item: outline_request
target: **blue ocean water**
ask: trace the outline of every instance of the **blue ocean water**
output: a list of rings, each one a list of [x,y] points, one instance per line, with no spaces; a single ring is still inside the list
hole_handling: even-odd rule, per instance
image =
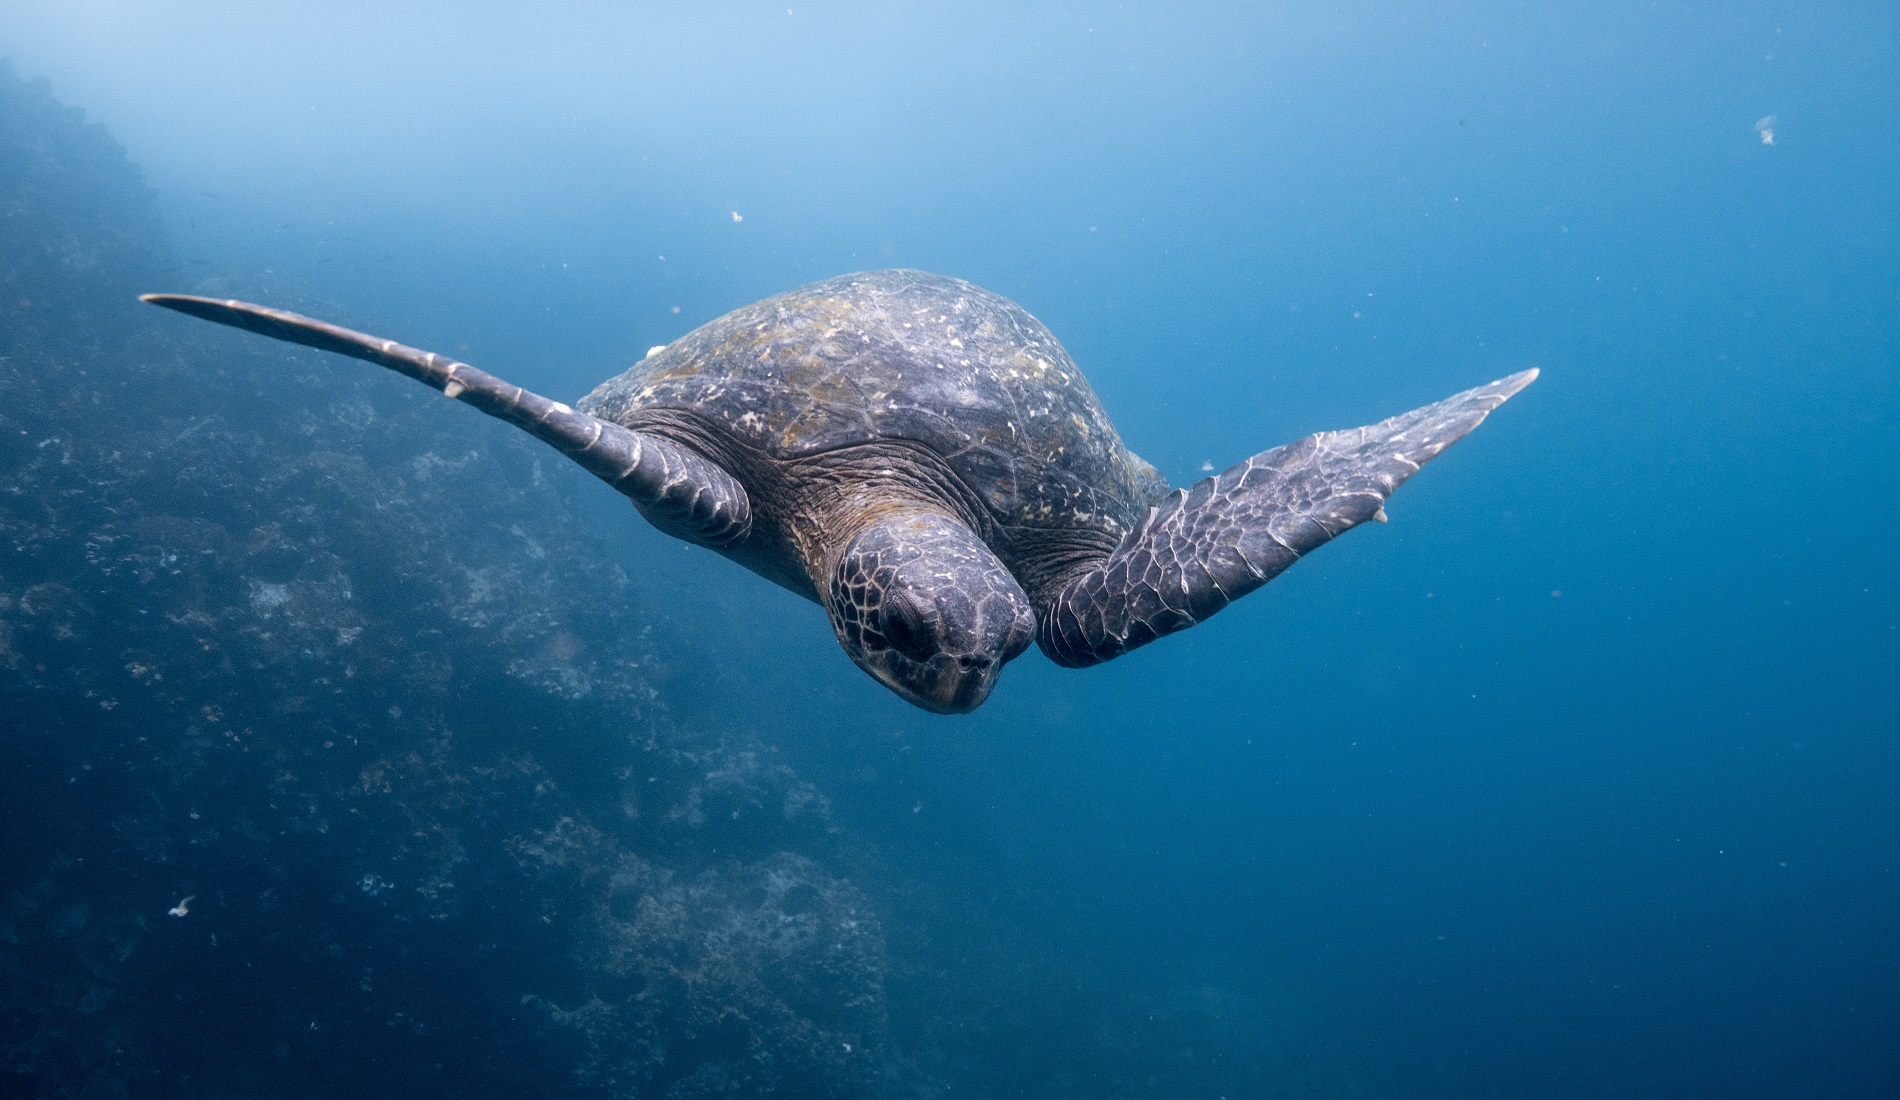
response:
[[[1206,624],[1085,672],[1024,656],[978,713],[955,719],[918,712],[850,666],[819,610],[706,552],[665,539],[597,484],[558,476],[547,522],[578,528],[624,577],[652,638],[655,697],[681,727],[747,731],[826,801],[831,871],[856,883],[885,936],[883,1088],[951,1096],[1874,1097],[1900,1095],[1900,607],[1889,484],[1900,471],[1900,14],[1885,4],[851,4],[790,5],[298,5],[59,3],[0,10],[0,57],[108,130],[149,184],[178,264],[161,290],[298,295],[354,326],[443,352],[569,401],[694,326],[760,297],[845,271],[910,266],[965,278],[1019,301],[1064,340],[1132,447],[1179,486],[1306,432],[1364,424],[1532,365],[1543,377],[1394,496],[1388,525],[1350,533]],[[767,1088],[676,1073],[582,1086],[600,1095],[859,1095],[815,1069]],[[330,1061],[273,1079],[285,1038],[258,1030],[256,1077],[283,1095],[329,1095],[370,1071]],[[466,685],[463,721],[496,750],[534,737],[535,712]],[[417,403],[415,420],[494,448],[508,430],[446,405]],[[63,797],[52,773],[9,787],[10,818]],[[286,413],[330,400],[309,384],[268,393]],[[224,1095],[189,1075],[132,1095]],[[596,651],[617,647],[624,623],[576,631]],[[392,1037],[375,1050],[384,1070],[423,1049]],[[286,951],[270,981],[295,986],[302,956]],[[272,999],[233,971],[232,1004]],[[374,922],[309,937],[375,941]],[[413,383],[367,377],[375,401]],[[239,337],[193,333],[224,355]],[[342,360],[318,378],[370,376]]]

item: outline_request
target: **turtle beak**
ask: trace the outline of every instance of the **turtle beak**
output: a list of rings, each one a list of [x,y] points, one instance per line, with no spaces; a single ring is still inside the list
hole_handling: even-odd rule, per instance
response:
[[[875,678],[895,693],[920,708],[939,714],[962,714],[972,712],[984,703],[997,681],[1002,663],[980,658],[957,658],[939,653],[922,665],[911,665],[908,675],[901,677],[883,661],[866,667]]]
[[[984,647],[981,651],[953,656],[945,653],[935,654],[921,666],[920,682],[903,687],[880,675],[880,679],[918,706],[942,714],[967,714],[984,703],[997,681],[1004,666],[1025,651],[1034,635],[1035,620],[1025,601],[1010,608],[1009,625],[994,643],[994,648]]]
[[[994,686],[1001,666],[990,661],[981,661],[981,667],[963,667],[971,662],[967,657],[961,661],[940,655],[932,661],[933,665],[942,662],[950,666],[937,680],[934,690],[925,706],[936,713],[949,714],[960,714],[972,712],[986,700]]]

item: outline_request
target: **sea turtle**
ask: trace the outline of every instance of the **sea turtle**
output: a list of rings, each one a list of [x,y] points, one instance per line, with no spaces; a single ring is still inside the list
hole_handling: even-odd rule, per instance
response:
[[[1385,519],[1382,504],[1398,485],[1537,376],[1530,369],[1371,426],[1308,436],[1173,492],[1154,468],[1128,450],[1072,358],[1042,324],[1013,302],[962,280],[910,270],[886,270],[834,277],[733,311],[662,347],[572,407],[525,391],[457,361],[290,313],[244,303],[180,295],[146,295],[144,300],[204,319],[382,364],[534,434],[619,490],[661,531],[716,551],[824,607],[842,647],[860,667],[908,701],[936,713],[967,713],[985,701],[1002,667],[1035,640],[1058,665],[1091,666],[1193,625],[1265,583],[1307,552],[1361,522]]]

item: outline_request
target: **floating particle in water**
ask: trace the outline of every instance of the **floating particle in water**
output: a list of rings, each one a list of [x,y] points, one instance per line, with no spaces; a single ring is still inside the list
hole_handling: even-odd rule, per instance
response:
[[[1759,133],[1762,144],[1767,145],[1774,145],[1775,125],[1778,116],[1771,114],[1758,120],[1755,124],[1755,130]]]
[[[739,223],[744,220],[742,215],[735,210],[731,212],[731,220],[735,223]]]
[[[189,905],[195,898],[195,894],[184,898],[173,907],[168,910],[170,916],[182,918],[189,914]]]

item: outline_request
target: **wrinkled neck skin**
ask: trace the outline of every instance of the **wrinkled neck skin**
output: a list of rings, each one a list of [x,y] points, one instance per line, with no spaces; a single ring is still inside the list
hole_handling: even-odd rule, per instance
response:
[[[810,574],[842,647],[861,668],[913,704],[938,713],[966,713],[985,701],[1003,665],[1023,651],[1034,636],[1035,620],[1027,597],[1007,568],[978,535],[966,506],[914,461],[879,463],[872,454],[870,464],[853,462],[847,476],[818,475],[797,530]]]
[[[837,450],[798,461],[791,469],[784,496],[793,502],[784,522],[786,536],[798,554],[820,604],[838,567],[854,541],[871,525],[900,517],[936,516],[964,527],[980,542],[993,523],[984,507],[935,454],[909,444],[889,443]]]

